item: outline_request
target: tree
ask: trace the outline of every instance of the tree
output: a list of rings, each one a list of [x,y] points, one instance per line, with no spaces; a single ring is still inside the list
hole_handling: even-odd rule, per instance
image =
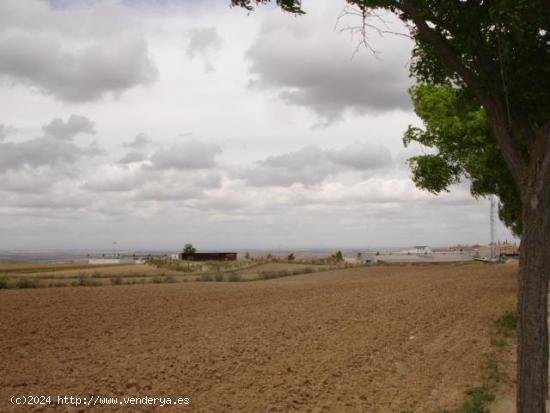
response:
[[[293,261],[295,260],[295,256],[294,253],[290,253],[287,257],[288,262],[289,261]]]
[[[250,253],[248,252],[245,253],[245,258],[246,260],[250,260]]]
[[[550,0],[346,0],[351,6],[356,7],[362,22],[358,29],[364,35],[369,12],[378,7],[393,12],[410,27],[410,36],[415,42],[411,71],[419,82],[451,87],[469,96],[483,108],[492,137],[501,154],[504,165],[510,176],[521,206],[521,246],[518,285],[517,413],[544,413],[547,388],[548,338],[547,315],[548,271],[550,267],[550,138]],[[300,0],[275,0],[284,11],[296,14],[303,14]],[[419,161],[420,168],[448,171],[441,158],[431,158]],[[270,0],[231,0],[231,4],[251,9],[256,4],[270,3]],[[500,198],[501,205],[506,205],[507,201]],[[454,171],[446,176],[453,178]]]
[[[361,263],[363,260],[363,256],[361,252],[357,252],[356,259],[357,261]]]
[[[470,182],[471,193],[475,197],[496,194],[500,200],[499,209],[499,218],[517,235],[521,235],[521,201],[511,174],[506,167],[504,160],[494,139],[484,110],[473,97],[461,89],[448,86],[437,86],[425,84],[419,84],[410,89],[410,93],[416,114],[424,121],[425,129],[409,126],[402,140],[406,146],[413,142],[435,149],[435,153],[411,157],[408,162],[412,170],[412,179],[419,188],[425,189],[435,194],[448,190],[451,185],[466,177]]]
[[[344,259],[342,252],[339,250],[333,255],[334,259],[338,262],[342,262]]]
[[[196,252],[196,248],[194,248],[192,244],[185,244],[183,251],[184,254],[194,254]]]

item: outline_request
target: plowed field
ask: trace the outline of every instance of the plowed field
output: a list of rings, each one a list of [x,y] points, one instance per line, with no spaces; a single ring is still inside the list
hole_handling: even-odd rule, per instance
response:
[[[151,285],[0,290],[0,411],[185,412],[400,412],[409,408],[419,413],[457,406],[463,399],[463,390],[480,383],[482,352],[490,348],[489,342],[495,319],[514,302],[516,266],[466,264],[426,266],[371,267],[294,276],[269,281],[206,283],[193,282]],[[9,401],[12,395],[58,395],[138,397],[190,397],[189,406],[43,407],[13,407]]]

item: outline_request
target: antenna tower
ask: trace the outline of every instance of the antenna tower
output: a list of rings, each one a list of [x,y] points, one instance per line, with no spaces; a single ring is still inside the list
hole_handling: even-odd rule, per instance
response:
[[[495,216],[496,202],[495,197],[494,195],[490,195],[490,249],[491,247],[490,258],[495,260],[496,256],[495,232]]]

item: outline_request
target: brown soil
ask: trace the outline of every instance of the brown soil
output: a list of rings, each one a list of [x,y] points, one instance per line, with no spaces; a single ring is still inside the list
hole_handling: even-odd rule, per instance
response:
[[[239,283],[188,283],[87,288],[56,288],[25,290],[0,290],[0,412],[12,411],[237,412],[400,412],[409,408],[419,413],[460,405],[465,388],[480,384],[482,352],[490,349],[489,342],[495,319],[514,301],[516,268],[512,266],[471,264],[421,267],[373,267],[311,274],[266,281]],[[191,405],[187,407],[122,407],[15,409],[8,400],[13,394],[191,397]]]
[[[148,264],[115,264],[117,265],[105,266],[95,266],[91,265],[75,270],[61,270],[24,274],[26,275],[44,279],[67,278],[72,278],[80,276],[92,276],[96,274],[103,276],[119,275],[123,276],[128,275],[142,274],[153,275],[162,273],[167,271]]]
[[[243,274],[248,273],[257,273],[265,271],[270,271],[293,270],[300,270],[308,267],[318,269],[322,269],[328,267],[325,265],[316,265],[297,263],[266,263],[248,268],[238,272]]]
[[[45,263],[22,263],[0,262],[0,273],[15,274],[23,274],[62,272],[74,272],[75,270],[86,271],[92,271],[100,269],[119,267],[128,267],[127,265],[113,264],[109,264],[93,265],[85,263],[57,263],[53,264]]]

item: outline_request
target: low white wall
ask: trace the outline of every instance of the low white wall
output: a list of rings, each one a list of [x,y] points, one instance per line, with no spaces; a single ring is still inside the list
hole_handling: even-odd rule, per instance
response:
[[[120,264],[120,259],[105,259],[101,258],[103,259],[90,259],[88,260],[88,264],[96,265],[105,264]]]

